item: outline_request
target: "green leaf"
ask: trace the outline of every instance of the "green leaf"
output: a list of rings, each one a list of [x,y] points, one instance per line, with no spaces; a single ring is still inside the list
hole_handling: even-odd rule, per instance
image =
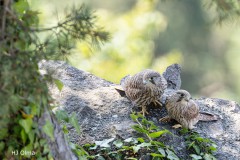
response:
[[[149,130],[157,130],[158,128],[154,123],[150,121],[150,125]]]
[[[147,120],[144,118],[143,117],[142,121],[141,121],[144,126],[146,126],[150,124],[151,124],[151,122]]]
[[[100,156],[95,160],[105,160],[105,158],[101,156]]]
[[[66,124],[65,126],[64,124],[62,129],[64,134],[68,134],[69,133],[69,129],[68,131]]]
[[[198,160],[203,158],[202,157],[198,155],[194,154],[190,154],[190,158],[191,156],[194,160]]]
[[[187,142],[191,144],[188,144],[188,149],[190,149],[194,144],[195,146],[195,141],[191,142],[189,142],[189,141]]]
[[[0,140],[1,140],[7,137],[8,135],[8,129],[6,128],[1,128],[0,131]]]
[[[28,137],[30,141],[30,143],[33,143],[34,141],[35,133],[32,129],[28,134]]]
[[[108,144],[114,140],[114,138],[109,138],[111,139],[106,139],[102,141],[95,141],[95,143],[96,145],[101,147],[108,148],[111,146]]]
[[[29,144],[23,148],[22,147],[22,151],[25,151],[27,153],[32,153],[33,149],[33,144],[31,143]],[[29,157],[32,155],[30,154],[24,154],[24,156]]]
[[[153,153],[150,153],[151,156],[156,157],[165,157],[161,154]]]
[[[132,147],[128,146],[122,146],[123,149],[126,150],[132,149]]]
[[[29,8],[29,4],[28,4],[27,0],[22,0],[18,1],[12,4],[15,4],[13,5],[15,10],[19,13],[21,14],[25,13],[23,12],[25,11]]]
[[[130,127],[132,128],[136,131],[140,133],[148,133],[148,131],[140,126],[141,125],[134,125]]]
[[[138,151],[141,147],[139,145],[131,147],[133,148],[133,152],[135,153],[139,152]]]
[[[162,148],[158,148],[158,152],[161,153],[161,154],[164,158],[166,155],[165,150]]]
[[[162,142],[156,141],[151,141],[152,145],[156,145],[161,147],[165,147],[165,146]]]
[[[214,146],[210,146],[209,149],[214,152],[215,151],[218,149]]]
[[[209,154],[205,153],[207,154],[204,154],[203,158],[206,160],[216,160],[216,159],[213,155]]]
[[[167,130],[160,130],[162,131],[154,132],[149,134],[149,137],[154,138],[160,137],[162,134],[169,133],[169,131]]]
[[[201,152],[199,146],[194,144],[192,147],[193,147],[197,154],[201,154],[199,153]]]
[[[181,134],[185,134],[188,133],[189,130],[186,128],[182,128],[180,131]]]
[[[31,104],[31,114],[34,115],[38,115],[38,110],[36,105],[35,104]],[[39,105],[39,107],[40,107],[40,106]]]
[[[123,144],[121,140],[117,140],[112,143],[118,148],[121,148]]]
[[[146,119],[145,118],[141,113],[140,113],[137,114],[138,118]]]
[[[66,122],[69,122],[69,117],[66,111],[62,110],[58,110],[55,112],[56,118],[59,120],[57,121],[62,121],[62,120]]]
[[[130,157],[125,159],[129,160],[137,160],[139,159],[132,157]]]
[[[131,119],[136,122],[138,117],[138,116],[134,114],[130,114]]]
[[[23,141],[23,144],[25,144],[27,139],[27,135],[24,129],[22,129],[20,133],[22,141]]]
[[[196,137],[195,139],[200,142],[203,142],[207,139],[203,140],[205,139],[202,137]]]
[[[167,156],[167,158],[171,160],[179,160],[179,159],[175,154],[175,153],[168,149],[166,150]]]
[[[76,118],[76,113],[74,112],[69,119],[69,123],[73,125],[76,130],[79,135],[80,133],[80,125],[78,123],[77,116]]]
[[[31,121],[33,120],[29,118],[27,119],[21,119],[19,120],[19,124],[23,127],[26,133],[27,133],[31,130],[33,121]]]
[[[135,144],[138,142],[135,138],[131,137],[126,139],[123,141],[128,143],[131,142],[133,142]]]
[[[56,79],[54,79],[54,82],[59,90],[60,91],[61,91],[64,85],[60,80]]]
[[[141,138],[137,138],[137,140],[141,143],[143,143],[145,140],[144,139],[140,137]]]
[[[3,150],[5,146],[5,143],[4,142],[0,142],[0,152],[3,153]]]
[[[97,149],[98,146],[96,145],[93,146],[89,148],[89,150],[93,150]]]
[[[42,130],[43,128],[44,134],[45,132],[47,136],[48,135],[50,137],[53,142],[54,138],[54,130],[53,125],[49,122],[51,121],[46,121],[46,123],[43,127]]]
[[[152,146],[151,143],[142,143],[137,146],[143,147],[147,147]]]

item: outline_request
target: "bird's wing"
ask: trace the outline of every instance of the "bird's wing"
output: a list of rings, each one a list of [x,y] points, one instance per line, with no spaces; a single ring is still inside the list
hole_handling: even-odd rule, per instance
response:
[[[137,87],[133,88],[127,88],[130,89],[126,91],[128,92],[126,92],[128,97],[132,100],[136,100],[140,97],[142,97],[143,91],[139,88],[135,88]]]
[[[126,87],[126,85],[131,78],[131,77],[132,76],[128,75],[124,77],[120,80],[120,84],[122,87],[124,91]]]
[[[186,119],[190,120],[191,119],[197,118],[197,117],[199,114],[199,107],[198,106],[194,101],[190,100],[188,104],[186,105],[188,105],[186,109],[183,114],[185,115],[183,115]]]

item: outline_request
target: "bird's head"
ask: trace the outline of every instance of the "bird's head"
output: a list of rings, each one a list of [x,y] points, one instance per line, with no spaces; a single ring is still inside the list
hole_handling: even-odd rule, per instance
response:
[[[146,72],[143,77],[143,84],[147,85],[145,86],[153,87],[161,85],[162,80],[160,79],[162,78],[160,74],[157,72],[153,71],[149,70],[151,71]]]
[[[183,100],[187,102],[191,99],[191,96],[189,92],[185,90],[178,90],[176,93],[177,99],[178,97],[177,102],[178,102]]]

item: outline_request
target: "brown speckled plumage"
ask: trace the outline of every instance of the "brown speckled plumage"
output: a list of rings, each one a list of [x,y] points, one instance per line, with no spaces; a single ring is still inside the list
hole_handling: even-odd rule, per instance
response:
[[[125,91],[126,95],[133,103],[139,107],[142,107],[143,116],[144,115],[146,111],[147,114],[146,107],[146,106],[150,104],[152,101],[156,106],[156,104],[160,104],[159,100],[164,91],[167,87],[167,83],[163,76],[159,74],[159,73],[155,71],[150,69],[146,69],[132,76],[129,76],[122,84],[123,88]]]
[[[167,99],[166,103],[166,107],[168,112],[168,116],[173,119],[174,119],[180,123],[183,127],[191,129],[195,128],[194,126],[199,120],[199,108],[197,104],[191,99],[191,95],[187,91],[183,90],[179,90],[177,91]]]

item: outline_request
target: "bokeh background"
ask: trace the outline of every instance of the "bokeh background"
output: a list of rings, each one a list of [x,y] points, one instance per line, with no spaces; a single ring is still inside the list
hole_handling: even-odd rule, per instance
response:
[[[182,67],[182,88],[191,92],[194,97],[206,96],[234,100],[240,102],[240,85],[239,81],[240,77],[240,24],[238,19],[231,19],[222,23],[217,23],[217,13],[215,8],[209,4],[208,0],[199,1],[187,0],[171,0],[167,1],[153,0],[106,0],[102,1],[98,0],[50,0],[52,1],[44,0],[38,1],[30,0],[30,4],[34,9],[39,11],[40,23],[41,27],[50,27],[55,25],[64,18],[64,11],[69,7],[84,4],[92,9],[97,17],[96,22],[112,35],[109,42],[102,45],[101,50],[93,47],[86,43],[78,41],[72,51],[71,56],[67,57],[70,63],[77,68],[91,72],[98,76],[113,82],[118,83],[122,77],[128,74],[133,74],[146,68],[152,68],[162,73],[168,66],[174,63],[179,63]]]

